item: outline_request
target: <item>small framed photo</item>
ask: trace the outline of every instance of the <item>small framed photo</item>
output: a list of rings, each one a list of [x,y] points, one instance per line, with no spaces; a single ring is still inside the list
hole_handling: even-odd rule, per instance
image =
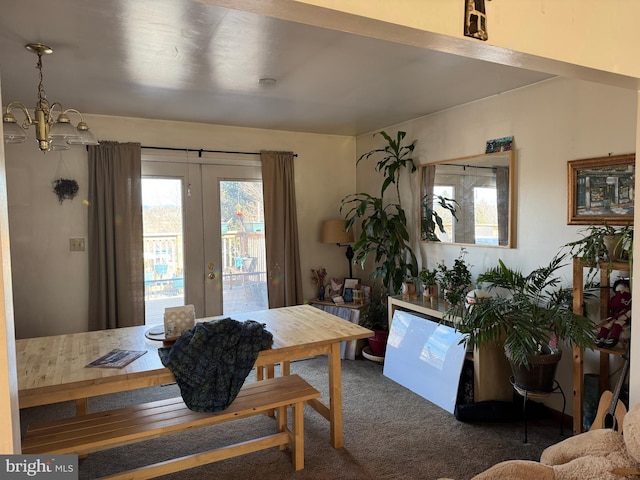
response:
[[[358,278],[346,278],[345,277],[343,286],[346,290],[346,288],[354,289],[360,283],[360,279]]]
[[[344,281],[343,295],[345,303],[353,303],[354,299],[354,293],[355,287],[359,285],[360,279],[358,278],[345,278]]]
[[[343,298],[345,303],[353,303],[354,301],[354,289],[352,288],[344,288],[343,293]]]

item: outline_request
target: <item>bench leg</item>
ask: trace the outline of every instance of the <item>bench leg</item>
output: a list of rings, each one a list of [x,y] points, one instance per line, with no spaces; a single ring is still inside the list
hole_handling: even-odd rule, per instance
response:
[[[287,432],[287,409],[286,405],[281,407],[278,407],[276,416],[277,428],[277,432],[281,433],[282,432]],[[280,445],[280,450],[283,451],[287,449],[287,445],[282,444],[284,445]],[[293,448],[292,442],[290,440],[289,445]]]
[[[299,402],[292,405],[293,429],[293,435],[292,456],[293,466],[296,471],[300,470],[304,468],[304,402]]]

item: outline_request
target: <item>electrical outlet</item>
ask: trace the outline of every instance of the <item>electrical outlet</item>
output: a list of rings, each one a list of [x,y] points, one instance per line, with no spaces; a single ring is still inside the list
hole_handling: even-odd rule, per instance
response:
[[[83,238],[70,238],[69,241],[69,251],[85,251],[85,239]]]

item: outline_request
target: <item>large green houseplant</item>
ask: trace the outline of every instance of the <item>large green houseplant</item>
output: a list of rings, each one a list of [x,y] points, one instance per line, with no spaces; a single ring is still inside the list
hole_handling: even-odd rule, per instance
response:
[[[556,255],[548,265],[537,268],[527,275],[507,266],[500,260],[499,265],[480,275],[476,281],[494,294],[490,297],[479,301],[469,308],[456,308],[453,313],[459,318],[457,328],[466,335],[466,344],[475,347],[502,342],[507,357],[511,364],[516,384],[527,390],[551,391],[557,365],[561,356],[559,342],[584,348],[592,347],[594,343],[593,324],[589,319],[572,311],[572,303],[561,286],[558,272],[564,265],[565,255]],[[541,385],[526,383],[530,380],[541,380]],[[541,377],[544,373],[548,374],[547,378]]]
[[[417,275],[417,262],[416,257],[410,245],[410,236],[407,226],[407,216],[401,204],[399,185],[401,171],[406,168],[412,173],[417,170],[411,155],[415,146],[415,141],[407,145],[402,144],[407,132],[398,131],[395,139],[382,130],[379,134],[388,142],[384,147],[375,149],[360,156],[357,163],[372,156],[381,157],[374,168],[384,176],[379,197],[364,193],[349,195],[342,200],[341,212],[347,220],[347,230],[353,228],[356,221],[360,221],[360,234],[353,246],[356,262],[363,267],[371,256],[376,264],[371,276],[379,279],[388,294],[395,295],[401,291],[402,282]],[[397,203],[385,201],[384,194],[393,183],[395,187]]]
[[[354,245],[355,261],[364,267],[368,259],[373,255],[375,266],[371,276],[380,280],[389,295],[399,294],[404,280],[416,278],[417,272],[417,262],[416,257],[410,245],[410,235],[407,226],[407,216],[401,204],[400,189],[400,176],[403,169],[408,169],[411,174],[417,170],[412,156],[415,146],[415,141],[409,144],[402,144],[407,132],[398,131],[395,139],[385,132],[377,132],[387,141],[386,145],[363,154],[358,159],[356,164],[372,157],[379,157],[374,169],[384,176],[379,197],[366,193],[359,193],[347,196],[341,201],[341,212],[348,221],[346,229],[351,229],[360,220],[360,235]],[[456,201],[436,195],[421,200],[422,205],[428,212],[421,226],[421,238],[438,242],[436,227],[444,233],[443,220],[433,208],[434,203],[451,212],[455,219]],[[391,184],[395,185],[397,203],[385,201],[384,195]]]

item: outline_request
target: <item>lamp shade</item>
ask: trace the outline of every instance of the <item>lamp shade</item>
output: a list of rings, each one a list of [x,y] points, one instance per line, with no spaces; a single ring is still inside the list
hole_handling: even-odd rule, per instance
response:
[[[322,225],[321,238],[321,243],[331,243],[335,244],[352,243],[354,242],[353,230],[346,231],[347,220],[336,219],[334,220],[324,220]]]

